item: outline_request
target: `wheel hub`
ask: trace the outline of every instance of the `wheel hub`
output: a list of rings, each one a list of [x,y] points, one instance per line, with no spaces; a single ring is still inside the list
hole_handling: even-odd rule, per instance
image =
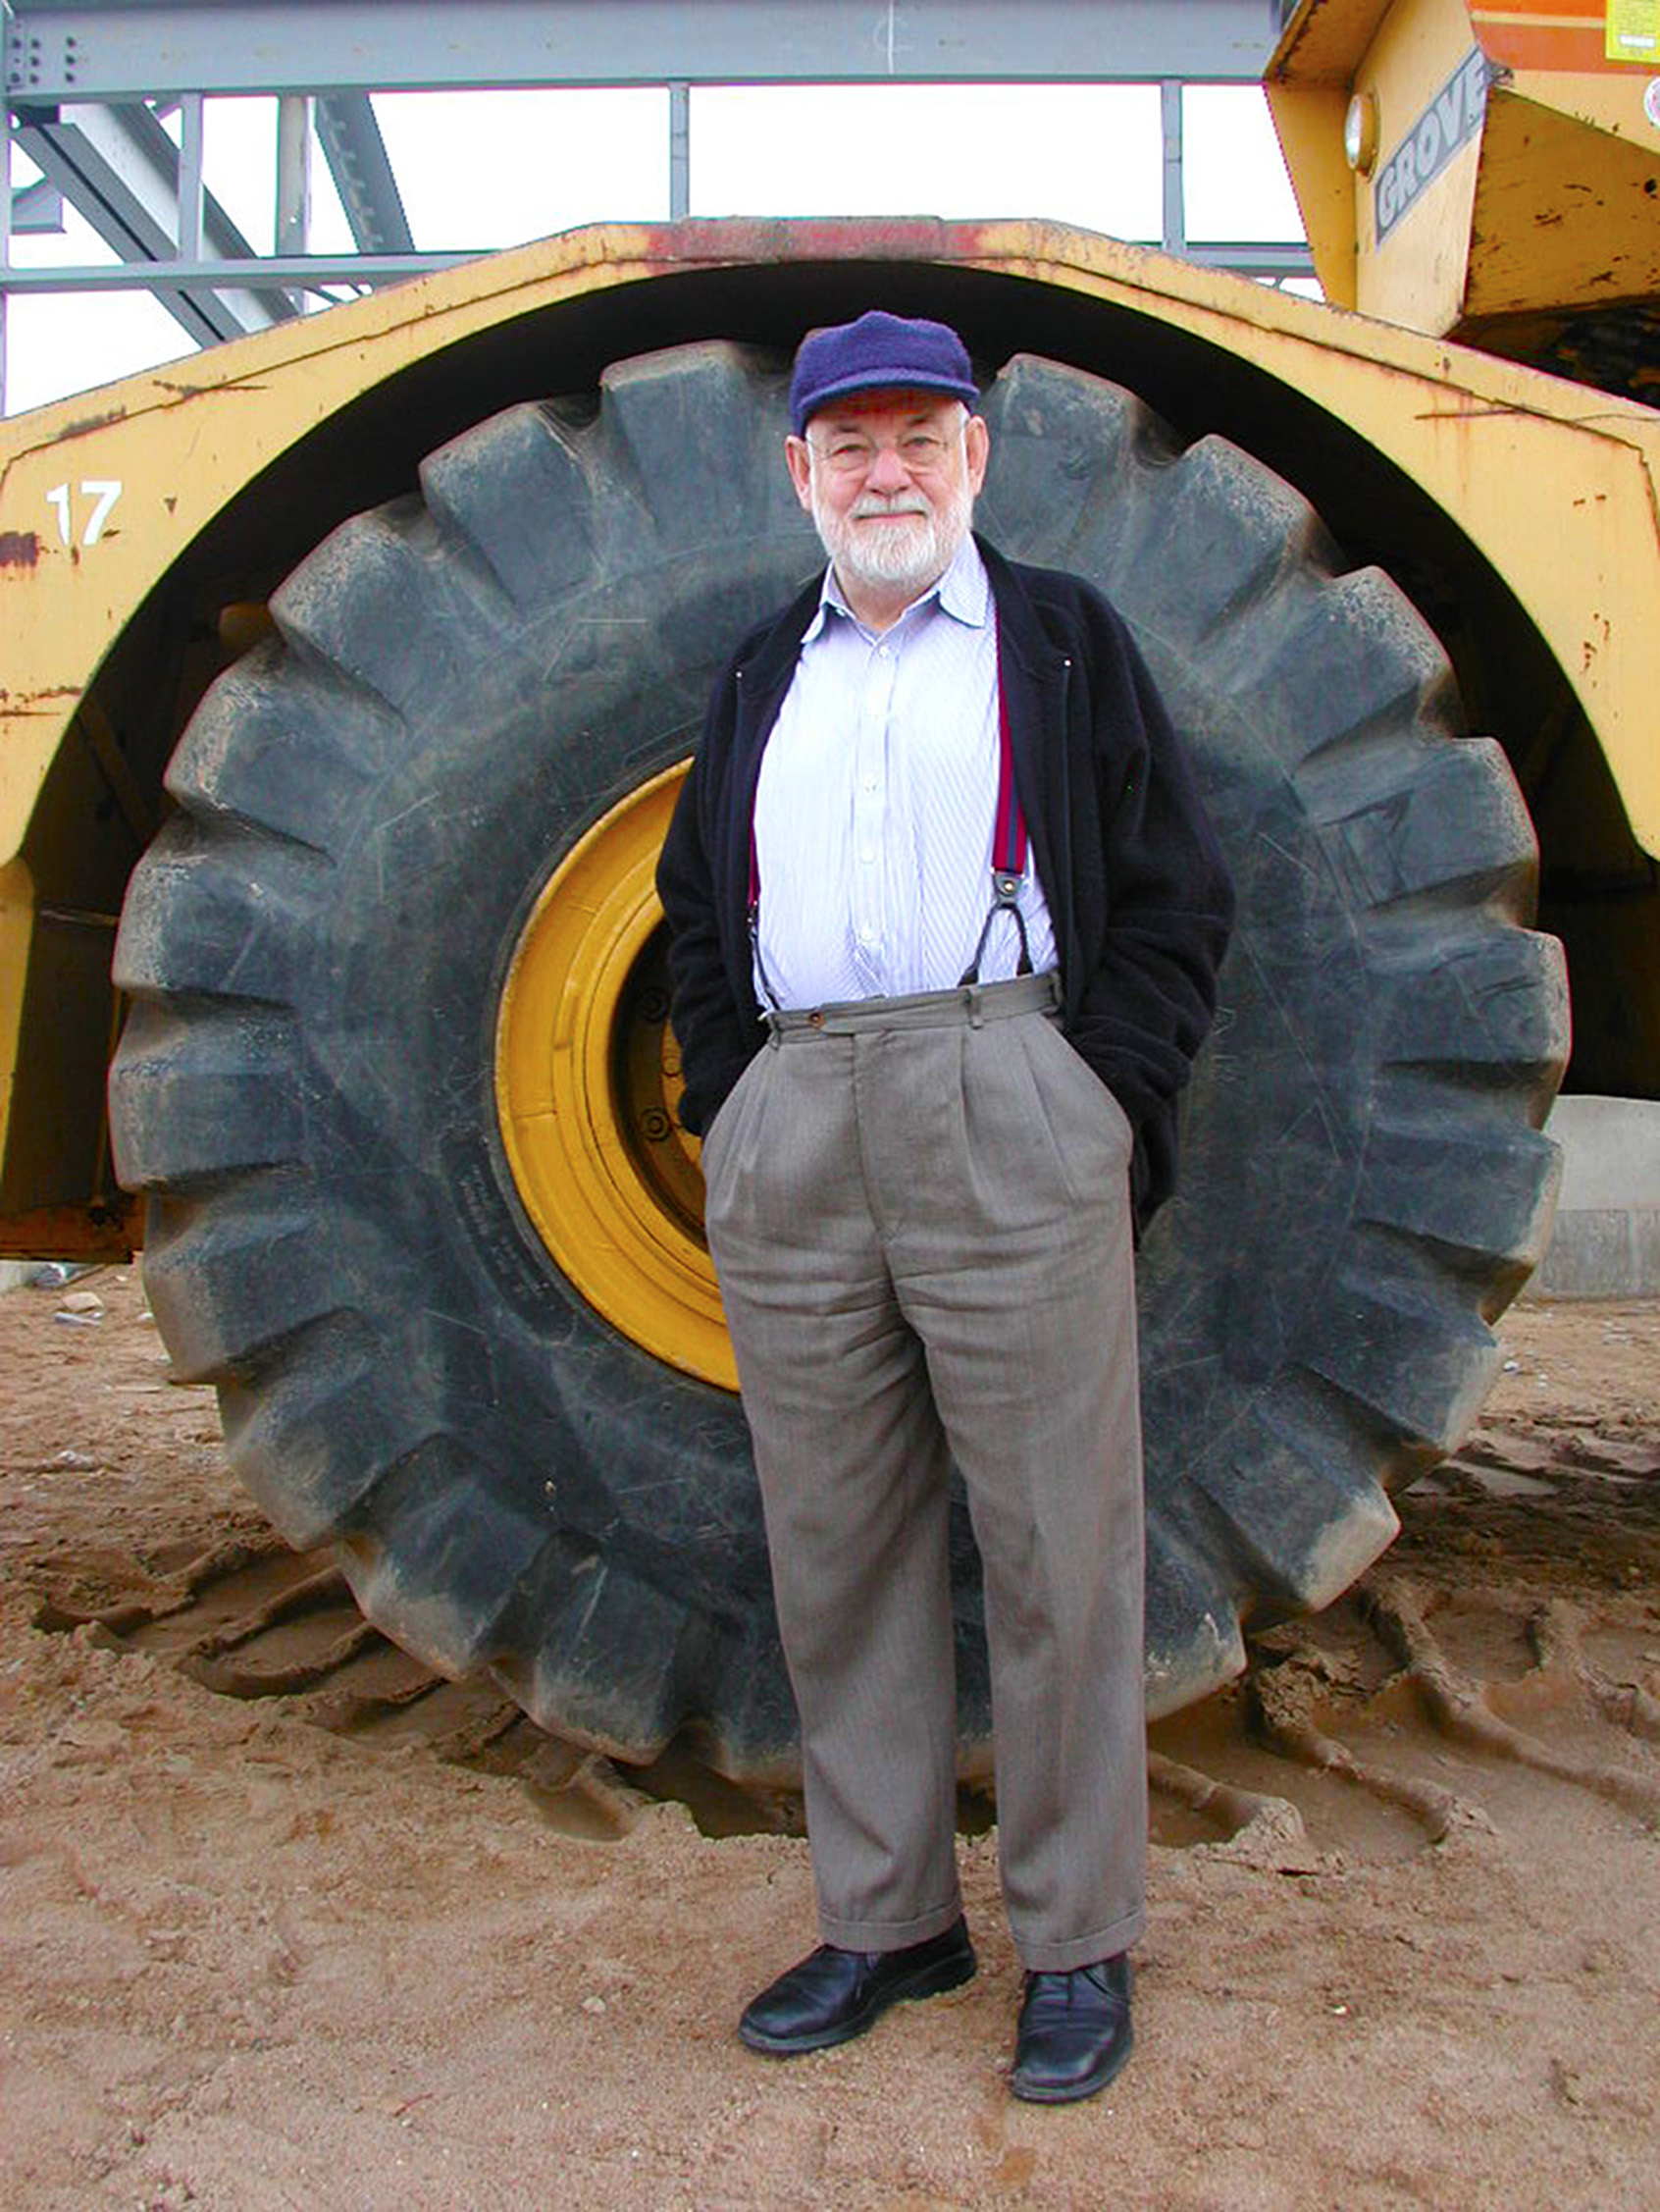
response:
[[[683,764],[658,775],[614,806],[566,856],[544,888],[515,948],[499,1007],[494,1064],[498,1120],[517,1193],[555,1264],[591,1304],[645,1351],[707,1382],[735,1391],[738,1381],[711,1261],[703,1238],[700,1146],[679,1125],[679,1052],[669,1027],[665,929],[653,883],[656,860],[686,767]]]

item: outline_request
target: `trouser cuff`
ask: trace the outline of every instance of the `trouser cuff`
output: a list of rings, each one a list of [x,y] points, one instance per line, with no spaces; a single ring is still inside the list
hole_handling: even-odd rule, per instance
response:
[[[840,1919],[821,1912],[818,1920],[822,1941],[841,1949],[870,1953],[890,1952],[923,1942],[950,1929],[962,1915],[960,1895],[927,1913],[902,1922]]]
[[[1016,1947],[1027,1972],[1068,1972],[1117,1956],[1131,1947],[1145,1930],[1146,1908],[1139,1906],[1129,1913],[1071,1941],[1049,1943],[1028,1942],[1016,1935]]]

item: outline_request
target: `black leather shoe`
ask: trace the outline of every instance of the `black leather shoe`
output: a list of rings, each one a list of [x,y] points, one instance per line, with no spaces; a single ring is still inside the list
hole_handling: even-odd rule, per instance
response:
[[[1017,2098],[1044,2103],[1070,2102],[1094,2095],[1114,2079],[1130,2055],[1133,2039],[1130,2009],[1131,1972],[1127,1953],[1071,1972],[1029,1972],[1018,2026],[1011,2088]]]
[[[861,1953],[824,1945],[781,1976],[747,2006],[739,2025],[739,2036],[749,2048],[774,2056],[789,2056],[829,2047],[862,2034],[894,2003],[935,1995],[960,1985],[974,1975],[977,1963],[964,1921],[960,1917],[952,1928],[923,1942],[886,1953]]]

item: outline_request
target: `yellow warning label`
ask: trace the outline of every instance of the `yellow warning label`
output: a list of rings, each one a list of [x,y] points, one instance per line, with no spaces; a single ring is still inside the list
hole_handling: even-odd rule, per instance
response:
[[[1645,62],[1660,56],[1660,0],[1608,0],[1605,30],[1605,56],[1613,61]]]

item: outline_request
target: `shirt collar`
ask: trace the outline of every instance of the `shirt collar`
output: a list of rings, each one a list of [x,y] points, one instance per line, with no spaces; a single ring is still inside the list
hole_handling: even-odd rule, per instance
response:
[[[907,611],[901,622],[908,623],[935,600],[941,610],[967,627],[983,627],[991,617],[992,604],[989,578],[972,534],[967,532],[951,564],[938,580]],[[823,633],[829,614],[836,613],[856,624],[857,619],[847,605],[831,565],[826,567],[817,607],[801,643],[810,645]]]

